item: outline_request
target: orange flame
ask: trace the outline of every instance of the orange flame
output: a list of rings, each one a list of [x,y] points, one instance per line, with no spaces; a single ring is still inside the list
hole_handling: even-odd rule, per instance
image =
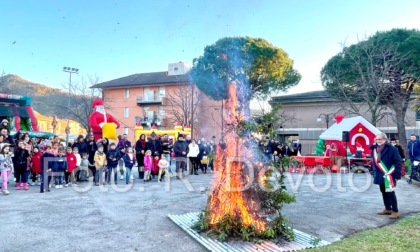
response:
[[[259,231],[264,231],[266,227],[266,220],[257,215],[260,211],[259,203],[252,199],[248,199],[244,193],[244,184],[248,185],[255,180],[244,173],[248,165],[241,160],[252,159],[252,154],[243,144],[243,140],[232,130],[228,130],[225,137],[227,147],[224,151],[218,146],[216,151],[217,153],[214,162],[216,170],[215,177],[213,181],[213,188],[212,193],[209,198],[208,210],[210,214],[210,225],[216,224],[222,220],[225,215],[229,215],[233,219],[237,221],[240,220],[244,226],[248,226],[252,225]],[[244,118],[237,96],[237,87],[233,84],[228,84],[228,98],[226,102],[227,116],[225,120],[228,127],[232,127],[237,126],[237,123]]]

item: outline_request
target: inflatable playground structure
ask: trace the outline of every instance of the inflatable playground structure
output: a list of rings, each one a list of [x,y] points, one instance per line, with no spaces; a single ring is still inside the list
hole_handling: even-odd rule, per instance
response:
[[[23,132],[27,132],[31,138],[48,138],[53,136],[53,133],[47,132],[40,132],[38,128],[38,121],[31,106],[31,98],[28,96],[12,95],[8,94],[0,93],[0,122],[4,119],[8,120],[11,131],[10,135],[15,135],[19,130]]]

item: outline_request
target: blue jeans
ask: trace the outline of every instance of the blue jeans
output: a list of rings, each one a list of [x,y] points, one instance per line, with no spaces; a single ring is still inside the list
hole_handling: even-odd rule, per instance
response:
[[[96,169],[94,180],[94,183],[99,183],[102,179],[102,172],[103,168],[102,167],[98,169]]]
[[[63,181],[63,175],[61,175],[61,171],[59,171],[60,173],[60,175],[55,176],[55,183],[56,187],[58,185],[62,185]]]
[[[131,171],[132,167],[130,167],[126,166],[126,184],[128,184],[130,179]]]

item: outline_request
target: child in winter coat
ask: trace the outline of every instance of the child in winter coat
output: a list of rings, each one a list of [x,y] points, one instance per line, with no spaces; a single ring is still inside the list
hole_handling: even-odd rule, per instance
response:
[[[121,153],[117,148],[116,150],[116,145],[115,143],[111,143],[110,145],[110,149],[108,151],[106,155],[107,157],[107,165],[108,167],[106,175],[106,182],[109,183],[111,182],[111,176],[114,172],[114,183],[117,184],[117,169],[118,163],[121,158]]]
[[[161,182],[161,177],[162,173],[164,173],[166,178],[166,181],[168,181],[170,180],[170,176],[167,174],[168,166],[169,168],[169,163],[167,159],[165,154],[161,154],[161,159],[159,161],[158,165],[159,167],[158,182]]]
[[[40,193],[44,193],[45,188],[49,193],[50,189],[50,184],[52,177],[50,173],[52,171],[53,163],[55,163],[51,160],[54,158],[54,154],[52,152],[52,147],[50,146],[46,146],[46,149],[44,153],[41,158],[41,166],[40,164],[41,170],[41,178]],[[44,180],[48,179],[47,180],[47,181]]]
[[[80,167],[79,180],[82,181],[89,181],[89,162],[87,153],[82,153],[82,158],[80,163]]]
[[[77,159],[75,155],[74,156],[73,151],[71,147],[67,147],[66,155],[65,155],[67,160],[68,166],[68,167],[65,173],[65,179],[66,183],[65,185],[67,188],[70,182],[72,186],[77,186],[77,184],[75,181],[73,171],[75,170],[77,163]],[[69,181],[69,180],[71,176],[71,181]]]
[[[124,160],[123,158],[120,158],[118,164],[119,169],[120,173],[121,177],[120,175],[120,180],[123,180],[124,178],[124,173],[125,169],[124,164]],[[117,147],[117,150],[119,150],[120,154],[121,157],[125,157],[123,156],[126,154],[126,150],[125,148],[119,149],[121,148]]]
[[[159,165],[158,165],[160,160],[159,155],[155,155],[153,158],[152,170],[151,173],[153,177],[153,180],[159,173]]]
[[[28,175],[28,161],[29,153],[24,147],[24,142],[20,140],[19,140],[18,144],[18,148],[16,150],[13,158],[14,164],[14,168],[16,180],[16,190],[20,190],[22,186],[24,190],[28,190],[28,185],[27,181]]]
[[[9,175],[13,172],[14,169],[13,162],[11,155],[10,148],[8,144],[4,144],[0,151],[0,169],[2,180],[2,192],[5,196],[9,194],[8,187],[8,179]]]
[[[131,171],[135,161],[135,156],[133,152],[133,148],[132,147],[128,147],[127,149],[127,153],[125,154],[123,158],[125,167],[126,169],[126,184],[129,184],[130,180]]]
[[[52,170],[54,172],[58,174],[56,175],[55,176],[55,188],[63,188],[63,179],[65,171],[68,169],[68,165],[66,157],[64,154],[64,150],[63,147],[59,147],[58,150],[58,154],[54,162]]]
[[[78,147],[73,147],[73,151],[72,151],[76,158],[76,162],[75,173],[74,178],[75,176],[76,181],[80,181],[79,178],[80,173],[81,157],[79,153]],[[77,182],[74,183],[77,185]]]
[[[94,163],[96,170],[94,181],[95,185],[98,186],[102,183],[102,174],[103,170],[107,164],[106,154],[103,152],[104,148],[103,145],[99,145],[97,146],[97,150],[95,153],[94,159]]]
[[[42,154],[37,146],[36,145],[33,149],[33,153],[31,159],[32,178],[32,182],[31,185],[34,186],[37,178],[41,173],[41,162]],[[38,185],[40,185],[41,184],[39,180]]]
[[[144,157],[144,172],[145,170],[144,181],[145,183],[151,181],[150,176],[153,164],[151,153],[151,151],[149,150],[147,150]]]

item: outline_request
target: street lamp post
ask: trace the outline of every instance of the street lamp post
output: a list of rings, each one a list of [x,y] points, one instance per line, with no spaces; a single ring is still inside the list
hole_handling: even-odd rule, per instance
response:
[[[72,73],[78,74],[79,73],[79,69],[70,67],[63,67],[63,71],[69,73],[69,86],[68,103],[68,108],[70,111],[70,107],[71,89],[71,77]],[[66,133],[66,147],[68,146],[69,138],[70,129],[69,124],[69,119],[68,117],[66,129],[65,131]]]
[[[321,116],[324,116],[327,127],[328,129],[329,127],[330,117],[331,115],[331,119],[334,115],[334,113],[324,114],[326,113],[322,113],[318,115],[317,121],[318,123],[322,123],[322,119]]]

